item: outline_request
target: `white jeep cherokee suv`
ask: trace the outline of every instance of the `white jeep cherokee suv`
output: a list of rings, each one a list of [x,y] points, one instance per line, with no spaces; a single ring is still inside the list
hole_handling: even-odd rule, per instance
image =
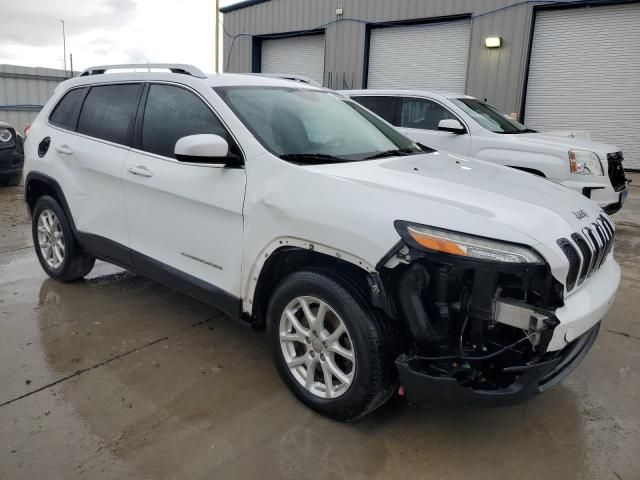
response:
[[[26,144],[26,196],[37,257],[48,275],[61,281],[79,280],[91,270],[96,258],[119,265],[182,291],[266,330],[277,369],[291,391],[308,406],[334,419],[351,420],[372,412],[397,391],[416,403],[432,398],[449,401],[500,403],[521,401],[556,384],[578,365],[592,345],[618,286],[621,271],[612,254],[614,224],[593,201],[559,185],[517,170],[423,148],[356,103],[330,91],[291,81],[246,75],[206,75],[187,65],[156,65],[172,72],[107,73],[108,67],[96,67],[60,84],[31,127]]]
[[[592,199],[609,214],[616,213],[623,205],[628,193],[627,182],[622,164],[623,154],[618,147],[564,136],[536,132],[515,121],[494,107],[474,97],[422,91],[392,90],[353,90],[340,92],[355,100],[394,125],[416,141],[431,147],[515,168],[548,178],[575,190]]]

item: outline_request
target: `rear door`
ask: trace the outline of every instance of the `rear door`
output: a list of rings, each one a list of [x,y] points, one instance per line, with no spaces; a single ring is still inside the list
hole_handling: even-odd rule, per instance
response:
[[[411,138],[429,147],[439,150],[443,150],[467,156],[470,155],[471,143],[471,138],[465,123],[456,115],[440,103],[430,99],[411,97],[401,97],[399,100],[397,126]],[[439,121],[446,119],[454,119],[459,121],[467,130],[465,134],[458,134],[438,130]]]
[[[142,88],[140,83],[98,85],[72,90],[68,92],[52,113],[49,120],[51,127],[51,156],[54,164],[78,231],[107,239],[125,246],[129,244],[121,177],[121,173],[131,142],[136,111]]]
[[[175,142],[184,136],[211,133],[225,137],[234,153],[241,154],[234,140],[207,101],[193,90],[177,84],[152,83],[145,90],[145,97],[138,112],[139,121],[136,128],[136,143],[126,160],[123,176],[131,248],[136,268],[157,278],[167,272],[174,276],[182,274],[186,283],[206,282],[198,286],[211,290],[211,286],[216,286],[223,300],[229,295],[240,297],[243,222],[242,213],[246,180],[244,168],[228,168],[218,164],[178,162],[174,154]]]
[[[398,98],[393,96],[376,96],[364,95],[362,96],[355,96],[351,98],[366,108],[370,110],[391,124],[395,123],[395,115]]]

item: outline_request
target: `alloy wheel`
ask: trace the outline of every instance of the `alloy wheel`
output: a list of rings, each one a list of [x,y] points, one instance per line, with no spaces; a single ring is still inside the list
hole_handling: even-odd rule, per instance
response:
[[[61,225],[58,218],[54,212],[49,209],[45,209],[40,214],[38,218],[38,223],[37,227],[39,248],[42,256],[50,268],[54,269],[58,269],[64,261],[65,253],[65,247],[64,238]]]
[[[356,356],[348,330],[342,319],[326,302],[312,296],[302,296],[294,299],[285,308],[280,319],[279,332],[280,344],[285,361],[293,377],[310,393],[323,399],[333,399],[342,396],[352,384],[356,369]]]

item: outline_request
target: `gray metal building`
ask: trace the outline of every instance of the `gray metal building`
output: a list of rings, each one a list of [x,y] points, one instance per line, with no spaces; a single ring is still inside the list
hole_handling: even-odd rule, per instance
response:
[[[230,72],[292,73],[305,75],[333,89],[370,88],[412,88],[466,93],[484,99],[507,112],[517,114],[529,127],[541,130],[588,130],[594,140],[615,144],[624,149],[627,168],[640,168],[640,1],[567,0],[543,2],[535,0],[248,0],[222,9],[224,16],[224,70]],[[487,37],[501,37],[500,48],[487,48]]]
[[[7,122],[14,126],[17,130],[22,131],[26,123],[32,121],[50,97],[58,83],[68,78],[69,72],[65,74],[64,70],[44,68],[37,68],[9,65],[0,65],[0,120]]]

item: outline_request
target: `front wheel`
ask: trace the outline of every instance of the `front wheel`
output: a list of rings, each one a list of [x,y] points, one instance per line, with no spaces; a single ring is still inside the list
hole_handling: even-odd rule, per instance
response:
[[[91,271],[95,263],[95,258],[82,250],[75,240],[72,229],[64,211],[57,201],[49,196],[43,196],[37,202],[33,211],[32,230],[33,241],[40,264],[47,274],[54,279],[65,282],[81,279]]]
[[[347,285],[321,272],[309,271],[299,271],[287,276],[277,287],[270,300],[267,316],[267,329],[277,370],[290,390],[306,405],[324,415],[337,420],[354,420],[371,412],[386,402],[393,392],[396,384],[390,340],[381,321],[365,303],[357,298]]]

